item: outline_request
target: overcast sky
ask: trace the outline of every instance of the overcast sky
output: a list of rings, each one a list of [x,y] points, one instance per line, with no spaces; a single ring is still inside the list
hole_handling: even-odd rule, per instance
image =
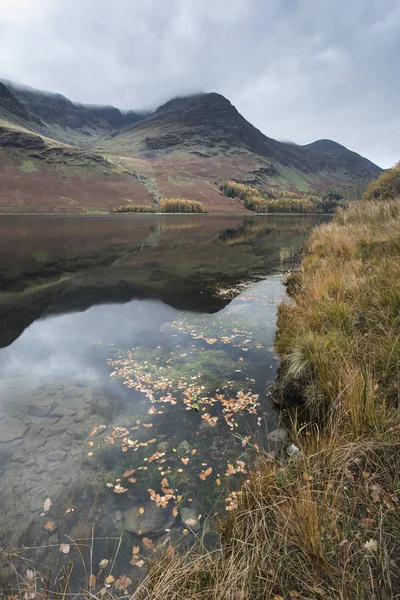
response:
[[[390,166],[400,159],[400,0],[0,0],[0,77],[42,89],[61,93],[73,100],[87,103],[108,104],[127,109],[153,108],[174,96],[201,91],[217,91],[227,97],[245,117],[268,136],[303,144],[322,138],[331,138],[364,155],[383,167]]]

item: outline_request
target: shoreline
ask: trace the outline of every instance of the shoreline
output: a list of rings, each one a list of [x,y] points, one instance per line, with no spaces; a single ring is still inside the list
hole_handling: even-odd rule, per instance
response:
[[[393,599],[400,588],[400,547],[396,541],[400,527],[399,494],[400,452],[398,399],[400,391],[400,346],[398,332],[400,297],[400,204],[399,200],[361,202],[338,214],[333,222],[319,226],[312,233],[304,249],[301,269],[289,274],[287,284],[291,301],[280,305],[276,346],[281,363],[277,386],[281,399],[301,399],[301,407],[290,407],[291,428],[288,439],[299,449],[282,461],[272,461],[262,456],[250,474],[249,480],[236,496],[237,506],[221,523],[221,548],[215,553],[196,554],[190,551],[184,556],[165,557],[155,564],[132,598],[162,600],[177,598],[246,598],[360,600],[367,598]]]

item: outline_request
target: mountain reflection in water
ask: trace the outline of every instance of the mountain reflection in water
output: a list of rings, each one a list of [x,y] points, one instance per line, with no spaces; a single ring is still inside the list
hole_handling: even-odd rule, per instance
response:
[[[118,557],[120,573],[138,570],[137,560],[132,562],[132,547],[138,545],[144,555],[143,535],[155,545],[162,543],[192,543],[199,530],[207,531],[210,545],[215,539],[214,519],[235,501],[231,493],[246,476],[248,465],[265,441],[266,431],[276,427],[277,416],[266,392],[275,375],[277,364],[273,351],[277,305],[282,299],[281,273],[295,264],[305,237],[319,220],[315,217],[151,216],[127,218],[85,218],[5,217],[0,220],[0,323],[0,504],[3,515],[0,527],[2,544],[41,547],[30,551],[32,561],[45,560],[48,551],[42,547],[88,536],[94,522],[98,538],[123,537]],[[112,540],[97,543],[94,558],[97,562],[112,551]],[[42,509],[47,497],[52,501],[49,511]]]

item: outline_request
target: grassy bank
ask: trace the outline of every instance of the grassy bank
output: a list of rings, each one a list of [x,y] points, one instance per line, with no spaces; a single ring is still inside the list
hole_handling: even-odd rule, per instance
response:
[[[261,458],[248,483],[237,497],[238,504],[222,524],[222,547],[213,553],[177,557],[171,554],[153,566],[135,598],[172,599],[327,599],[394,599],[400,592],[400,512],[399,508],[400,470],[399,382],[400,370],[400,200],[358,203],[339,213],[333,222],[314,230],[305,250],[302,270],[288,278],[288,288],[294,302],[280,306],[277,346],[282,362],[280,385],[280,396],[301,398],[302,406],[295,415],[292,410],[293,440],[301,450],[301,457],[280,464]]]

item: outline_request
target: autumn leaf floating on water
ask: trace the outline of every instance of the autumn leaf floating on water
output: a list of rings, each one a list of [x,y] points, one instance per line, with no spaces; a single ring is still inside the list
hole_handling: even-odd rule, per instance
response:
[[[124,493],[128,491],[128,488],[125,488],[120,485],[121,484],[116,484],[114,487],[114,493],[120,494]]]
[[[144,537],[143,537],[142,541],[146,548],[147,548],[153,551],[154,553],[156,550],[154,544],[150,538]]]
[[[49,521],[44,525],[44,529],[49,532],[51,533],[52,532],[56,529],[56,525],[54,521]]]
[[[207,468],[209,469],[204,470],[203,469],[199,475],[199,476],[201,480],[205,481],[207,477],[211,474],[213,470],[212,467]]]
[[[125,471],[123,475],[124,478],[128,478],[135,473],[135,469],[129,469]]]
[[[140,550],[139,546],[134,546],[132,549],[132,557],[130,561],[130,564],[134,566],[141,567],[144,565],[144,560],[139,559],[139,550]]]
[[[226,509],[227,511],[231,511],[236,509],[238,505],[238,492],[232,491],[225,500],[227,504]]]
[[[114,587],[123,591],[127,594],[127,589],[130,584],[131,584],[131,580],[127,575],[123,574],[117,578],[117,579],[114,584]]]

